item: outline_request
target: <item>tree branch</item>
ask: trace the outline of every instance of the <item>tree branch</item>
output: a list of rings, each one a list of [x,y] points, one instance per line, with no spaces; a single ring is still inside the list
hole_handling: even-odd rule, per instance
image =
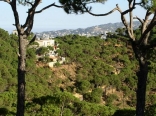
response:
[[[29,41],[28,45],[29,45],[35,41],[36,37],[36,35]]]
[[[39,13],[43,11],[44,10],[48,9],[50,7],[54,6],[59,8],[63,8],[63,6],[54,5],[56,4],[54,3],[49,5],[45,7],[39,11],[35,11],[38,5],[40,4],[41,0],[35,0],[34,4],[31,3],[32,6],[31,7],[28,12],[28,16],[27,16],[25,24],[22,26],[25,30],[26,27],[26,29],[24,33],[27,35],[31,32],[33,25],[34,17],[35,13]]]
[[[40,4],[41,0],[35,0],[34,4],[31,5],[33,6],[29,9],[28,14],[28,16],[27,16],[25,24],[22,26],[25,30],[26,27],[28,28],[26,29],[25,32],[26,36],[27,34],[28,36],[31,31],[33,26],[34,17],[35,11],[38,5]]]
[[[147,26],[149,23],[149,19],[148,21],[149,16],[153,13],[149,11],[151,10],[147,10],[144,21],[139,18],[136,16],[136,20],[137,18],[141,23],[142,25],[141,30],[142,36],[143,34],[147,28],[149,26]],[[146,33],[147,34],[140,38],[141,39],[137,42],[141,45],[143,43],[145,45],[147,45],[148,40],[150,33],[150,31]]]
[[[108,15],[112,13],[116,10],[117,10],[119,9],[115,8],[107,13],[103,14],[95,14],[89,11],[88,8],[87,9],[85,5],[83,5],[86,11],[87,12],[92,15],[95,16],[104,16]]]
[[[143,26],[144,21],[139,18],[140,17],[138,17],[136,16],[132,18],[135,19],[139,20],[139,21]]]
[[[136,8],[134,6],[132,7],[127,10],[126,10],[123,12],[121,13],[124,15],[130,12],[134,9]]]
[[[135,5],[141,5],[143,3],[141,2],[139,3],[135,3]]]
[[[34,5],[30,2],[26,0],[25,1],[25,2],[31,5],[32,6]]]
[[[135,39],[134,35],[131,34],[130,27],[124,15],[124,13],[123,13],[117,3],[116,7],[117,6],[119,13],[120,11],[122,23],[124,24],[128,32],[129,37],[134,41]]]
[[[45,10],[53,6],[60,8],[63,8],[65,6],[61,6],[55,5],[55,3],[54,3],[52,4],[51,4],[45,7],[40,10],[35,12],[36,13],[40,13]]]
[[[147,39],[149,32],[150,34],[151,29],[153,29],[153,28],[156,24],[156,10],[154,14],[154,15],[150,23],[142,34],[141,38],[140,38],[139,42],[140,46],[143,42],[144,45],[146,40],[147,42],[146,38]]]
[[[148,22],[149,16],[153,13],[149,10],[147,10],[145,17],[144,22],[142,26],[142,33],[146,30],[147,26],[149,21]]]
[[[134,36],[133,31],[133,13],[132,12],[134,5],[133,7],[134,3],[132,6],[132,1],[129,1],[129,9],[132,9],[132,10],[129,11],[130,24],[130,32],[132,36]],[[135,1],[134,0],[134,2],[135,2]]]
[[[12,0],[12,2],[10,2],[11,7],[14,14],[15,21],[15,25],[17,29],[18,33],[21,28],[19,21],[19,17],[16,7],[16,0]]]
[[[6,2],[10,4],[12,2],[9,0],[0,0],[1,1],[2,1]]]
[[[151,32],[150,30],[146,35],[144,40],[143,43],[145,46],[148,44],[148,40]]]

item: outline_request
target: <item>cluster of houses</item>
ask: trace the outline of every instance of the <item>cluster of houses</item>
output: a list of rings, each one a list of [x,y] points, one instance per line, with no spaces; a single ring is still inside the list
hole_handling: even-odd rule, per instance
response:
[[[58,55],[57,51],[59,48],[58,49],[58,44],[56,44],[55,40],[50,38],[48,37],[50,36],[43,36],[42,38],[38,38],[38,36],[35,40],[35,42],[38,43],[38,47],[37,45],[36,50],[42,47],[50,47],[54,48],[51,50],[47,50],[49,51],[45,54],[38,54],[36,51],[36,55],[37,59],[38,59],[42,58],[46,56],[47,57],[49,57],[50,61],[47,63],[50,68],[55,67],[53,66],[57,63],[62,64],[65,62],[65,57],[62,57]],[[12,33],[16,35],[18,35],[17,31],[15,29]]]
[[[40,45],[37,47],[41,48],[39,47],[48,47],[49,46],[53,48],[52,50],[48,50],[48,53],[47,53],[43,55],[36,54],[37,58],[42,57],[46,56],[45,55],[49,57],[51,60],[52,61],[48,62],[48,66],[51,67],[55,67],[53,66],[57,63],[62,64],[65,62],[65,57],[62,57],[58,55],[57,51],[59,48],[58,47],[58,43],[57,45],[54,39],[51,39],[48,37],[44,38],[36,38],[35,42],[36,42]]]

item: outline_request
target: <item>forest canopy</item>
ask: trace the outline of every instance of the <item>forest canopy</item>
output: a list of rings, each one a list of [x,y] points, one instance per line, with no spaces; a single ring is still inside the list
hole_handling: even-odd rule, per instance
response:
[[[36,60],[35,49],[31,47],[27,49],[27,53],[26,78],[26,86],[26,108],[25,115],[32,115],[32,111],[34,115],[38,115],[42,114],[47,115],[53,114],[57,116],[62,114],[69,116],[76,116],[87,115],[91,114],[93,115],[115,116],[122,112],[123,116],[128,116],[127,112],[135,113],[134,112],[136,100],[135,94],[136,88],[136,83],[137,79],[135,73],[138,68],[138,64],[132,51],[130,44],[125,42],[118,33],[111,34],[111,36],[104,40],[100,38],[100,36],[93,37],[89,37],[74,35],[66,35],[68,36],[54,38],[59,44],[59,48],[57,52],[62,56],[66,57],[66,61],[64,65],[59,65],[51,69],[45,66],[37,67]],[[17,66],[17,57],[16,53],[17,45],[17,36],[10,34],[6,31],[2,29],[0,31],[1,50],[0,55],[0,71],[1,69],[0,78],[0,85],[1,91],[0,98],[0,114],[5,115],[15,115],[16,111],[16,98],[17,94],[16,92],[17,80],[16,78],[17,74],[16,70]],[[146,96],[147,105],[146,105],[148,112],[152,112],[151,111],[155,104],[156,99],[155,92],[156,85],[155,72],[155,51],[153,50],[150,55],[151,55],[151,61],[150,70],[147,87],[147,98]],[[153,38],[156,30],[153,30],[151,38]],[[59,74],[64,76],[64,78],[60,78]],[[75,95],[79,95],[80,97],[75,97]],[[73,67],[72,71],[70,67]]]

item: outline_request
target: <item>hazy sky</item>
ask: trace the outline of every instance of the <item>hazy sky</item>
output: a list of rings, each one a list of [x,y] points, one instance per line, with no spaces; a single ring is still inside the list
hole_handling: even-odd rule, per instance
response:
[[[121,22],[121,20],[119,12],[117,11],[108,16],[102,17],[95,17],[88,14],[86,14],[88,13],[79,15],[73,14],[66,14],[63,9],[58,8],[54,7],[52,7],[48,9],[39,14],[36,14],[35,16],[34,23],[33,32],[37,32],[54,30],[65,29],[69,29],[84,28],[97,25],[109,23]],[[16,28],[11,24],[14,24],[14,19],[12,11],[10,5],[4,2],[0,2],[0,28],[2,28],[10,32]],[[113,9],[116,6],[117,2],[123,11],[127,8],[128,4],[127,5],[127,0],[107,0],[109,1],[104,4],[94,4],[92,7],[92,12],[95,13],[105,13]],[[24,7],[20,5],[18,5],[18,8],[20,19],[21,24],[23,24],[25,20],[27,15],[26,12],[28,8],[29,7]],[[43,1],[38,8],[38,10],[49,4],[54,2],[57,4],[58,4],[57,0],[41,0]],[[134,15],[136,15],[140,17],[140,18],[144,18],[145,10],[142,8],[137,8],[134,13]]]

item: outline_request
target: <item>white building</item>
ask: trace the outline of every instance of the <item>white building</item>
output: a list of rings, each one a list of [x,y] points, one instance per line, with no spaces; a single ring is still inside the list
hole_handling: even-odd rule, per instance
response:
[[[52,61],[50,62],[48,62],[48,66],[52,68],[53,66],[54,68],[54,64],[58,62],[58,63],[63,64],[64,61],[65,63],[65,57],[59,57],[57,51],[56,53],[57,49],[59,49],[57,46],[60,44],[55,45],[55,40],[49,39],[43,39],[41,40],[37,40],[34,42],[36,42],[40,45],[37,47],[46,47],[50,46],[54,48],[53,50],[49,50],[49,52],[41,56],[37,55],[37,58],[41,57],[40,58],[45,56],[45,55],[49,57]]]
[[[18,34],[17,30],[13,30],[12,33],[12,34],[17,35],[18,35]]]
[[[47,40],[36,40],[35,43],[36,41],[39,45],[39,47],[41,47],[54,46],[55,45],[55,41],[53,40],[49,40],[51,39]]]

